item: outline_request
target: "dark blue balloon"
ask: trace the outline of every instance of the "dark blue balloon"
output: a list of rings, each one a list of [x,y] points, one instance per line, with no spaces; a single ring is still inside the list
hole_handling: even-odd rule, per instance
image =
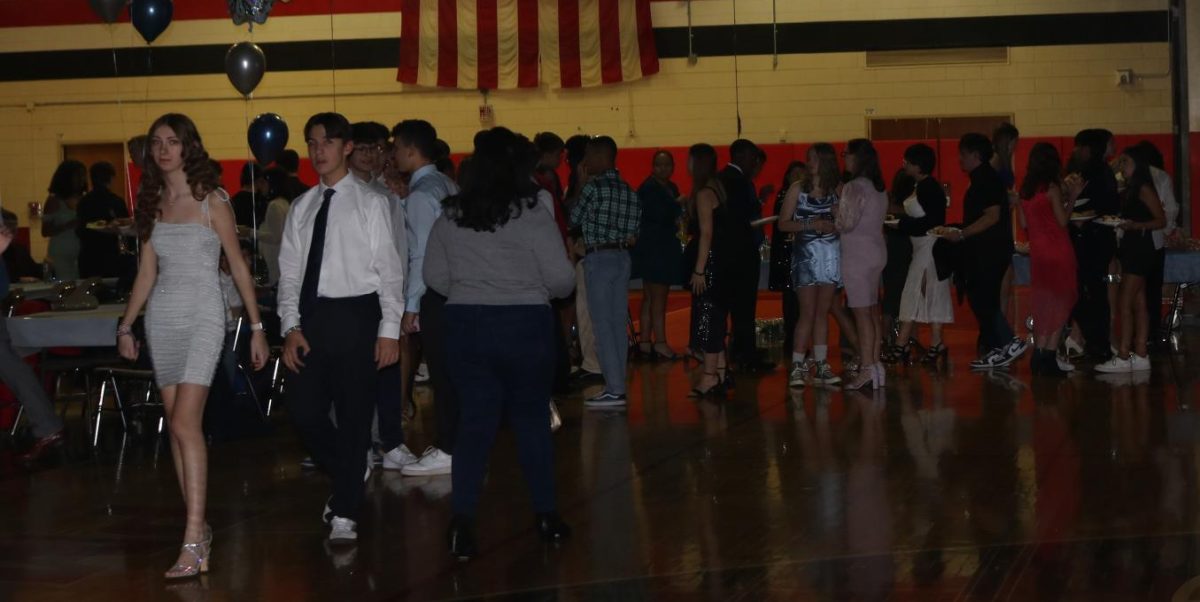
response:
[[[254,118],[248,129],[248,143],[253,154],[260,164],[266,165],[274,162],[286,146],[289,136],[288,126],[282,117],[274,113],[263,113]]]
[[[164,32],[172,20],[173,10],[173,0],[132,0],[130,7],[131,18],[133,26],[147,42],[151,43]]]

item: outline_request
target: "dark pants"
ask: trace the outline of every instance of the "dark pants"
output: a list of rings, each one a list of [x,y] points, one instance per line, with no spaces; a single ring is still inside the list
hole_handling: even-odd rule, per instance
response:
[[[1165,248],[1156,251],[1156,258],[1150,271],[1147,275],[1145,286],[1146,302],[1149,318],[1149,328],[1148,333],[1152,341],[1157,339],[1161,335],[1163,323],[1162,294],[1166,254]]]
[[[405,440],[403,430],[403,414],[404,402],[402,382],[403,374],[399,362],[380,370],[378,376],[378,392],[376,410],[378,421],[378,434],[381,450],[385,453],[403,444]]]
[[[1002,281],[1008,266],[1008,261],[998,258],[989,260],[982,260],[969,268],[967,291],[968,302],[979,324],[978,348],[982,353],[999,348],[1011,342],[1014,336],[1013,330],[1002,312],[1003,303],[1000,297]]]
[[[798,322],[799,316],[799,303],[797,295],[795,291],[790,289],[781,290],[782,301],[783,327],[784,331],[783,350],[785,362],[790,363],[790,358],[794,348],[794,342],[795,328]]]
[[[729,288],[729,306],[731,325],[730,353],[739,362],[753,361],[758,359],[755,331],[755,315],[756,311],[760,268],[758,254],[749,254],[738,263],[737,269],[729,270],[730,276],[727,280]]]
[[[1077,304],[1072,316],[1078,323],[1086,341],[1088,352],[1094,355],[1108,355],[1110,345],[1110,310],[1107,278],[1109,265],[1115,253],[1115,246],[1107,238],[1090,232],[1071,237],[1076,251],[1079,294]]]
[[[561,317],[560,308],[562,299],[552,304],[553,323],[555,347],[553,390],[555,394],[568,394],[571,368],[570,361],[570,342],[566,337]]]
[[[333,498],[330,505],[334,515],[356,520],[364,497],[364,476],[372,418],[378,393],[378,373],[374,359],[377,331],[381,316],[378,297],[373,295],[338,299],[319,299],[309,315],[303,317],[304,333],[312,351],[302,359],[305,365],[299,372],[289,374],[287,391],[290,414],[302,440],[318,467],[330,475],[333,482]],[[337,427],[329,418],[331,404],[336,415]]]
[[[34,437],[40,439],[59,432],[63,429],[63,423],[54,410],[53,405],[41,383],[32,369],[13,348],[5,317],[0,316],[0,381],[7,385],[17,400],[24,407],[24,414],[28,420]]]
[[[452,506],[455,514],[475,516],[491,450],[503,417],[507,417],[515,436],[520,464],[529,488],[534,510],[539,513],[555,511],[554,461],[550,427],[549,404],[554,352],[553,320],[549,306],[506,306],[450,305],[446,307],[449,367],[461,404],[460,436],[453,452],[454,461]]]
[[[428,290],[421,299],[420,317],[421,339],[423,354],[429,371],[430,383],[433,389],[437,439],[434,446],[446,453],[451,453],[455,448],[459,424],[460,401],[448,375],[446,339],[447,341],[446,297],[432,290]]]

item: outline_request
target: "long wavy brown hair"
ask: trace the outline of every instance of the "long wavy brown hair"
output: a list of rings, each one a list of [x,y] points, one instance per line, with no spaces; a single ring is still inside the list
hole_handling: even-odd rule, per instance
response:
[[[184,114],[168,113],[155,120],[149,130],[148,135],[151,140],[155,131],[164,124],[171,129],[179,139],[182,145],[183,168],[194,198],[199,202],[204,201],[210,193],[220,187],[220,177],[210,161],[194,122]],[[135,216],[139,238],[143,241],[149,240],[156,221],[161,215],[160,203],[165,187],[163,173],[147,149],[147,155],[138,192]]]
[[[818,172],[816,178],[809,180],[806,184],[808,188],[805,192],[810,192],[819,187],[826,196],[834,193],[841,180],[841,174],[838,162],[838,156],[836,150],[830,143],[814,143],[810,149],[817,157]]]

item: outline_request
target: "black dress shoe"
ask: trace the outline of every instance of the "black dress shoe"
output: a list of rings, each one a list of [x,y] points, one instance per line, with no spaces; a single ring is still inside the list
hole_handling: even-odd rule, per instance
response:
[[[478,555],[478,550],[475,532],[475,524],[472,518],[462,515],[455,515],[452,519],[448,530],[447,537],[450,555],[461,562],[466,562]]]
[[[32,463],[42,458],[46,453],[59,446],[63,443],[65,438],[64,431],[61,430],[58,432],[39,439],[21,456],[21,460],[27,463]]]
[[[557,513],[540,513],[535,516],[535,520],[538,533],[542,540],[549,543],[557,543],[570,539],[572,532],[571,528],[565,523]]]

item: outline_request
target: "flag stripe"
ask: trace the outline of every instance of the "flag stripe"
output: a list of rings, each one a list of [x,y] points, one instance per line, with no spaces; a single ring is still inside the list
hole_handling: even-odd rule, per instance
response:
[[[499,58],[498,11],[497,0],[478,0],[477,26],[478,77],[477,88],[491,90],[499,87]]]
[[[586,87],[596,86],[603,83],[601,68],[599,0],[578,0],[579,44],[580,59],[579,64],[581,86]]]
[[[620,56],[620,68],[622,76],[622,81],[633,81],[642,78],[641,59],[637,26],[636,1],[620,2],[619,8],[620,12],[619,48]]]
[[[561,86],[567,88],[578,87],[582,86],[580,41],[581,37],[580,26],[580,11],[579,0],[558,0],[558,37],[559,59],[561,75]]]
[[[518,87],[519,37],[519,25],[517,0],[499,0],[497,4],[497,13],[495,30],[497,38],[497,57],[495,89],[512,89]]]
[[[642,76],[659,73],[660,67],[654,37],[650,4],[648,0],[638,0],[636,13],[637,19],[636,23]]]
[[[400,65],[397,79],[404,83],[413,84],[417,82],[420,51],[420,12],[421,4],[420,0],[404,0],[402,7],[402,16],[400,50]]]
[[[417,83],[422,86],[433,87],[438,85],[439,49],[440,44],[439,19],[438,3],[442,0],[421,0],[419,28],[419,51]]]
[[[617,0],[598,0],[599,13],[598,17],[599,35],[599,44],[601,63],[601,83],[614,83],[622,81],[622,43],[624,23],[622,19],[620,4],[631,4],[628,0],[624,3]]]
[[[458,64],[457,31],[457,0],[438,0],[437,6],[438,38],[436,42],[438,59],[437,72],[437,85],[441,87],[457,87],[458,82],[457,73]]]
[[[477,88],[478,84],[478,77],[481,67],[480,58],[479,37],[477,32],[478,8],[482,8],[483,0],[457,0],[456,20],[457,58],[456,87],[463,89]]]
[[[539,5],[538,0],[517,0],[518,19],[518,58],[517,62],[518,76],[517,87],[536,87],[539,83],[539,67],[538,63],[539,47]],[[557,39],[554,44],[548,46],[547,51],[553,50],[557,63]],[[546,7],[556,6],[552,3],[545,3]]]

